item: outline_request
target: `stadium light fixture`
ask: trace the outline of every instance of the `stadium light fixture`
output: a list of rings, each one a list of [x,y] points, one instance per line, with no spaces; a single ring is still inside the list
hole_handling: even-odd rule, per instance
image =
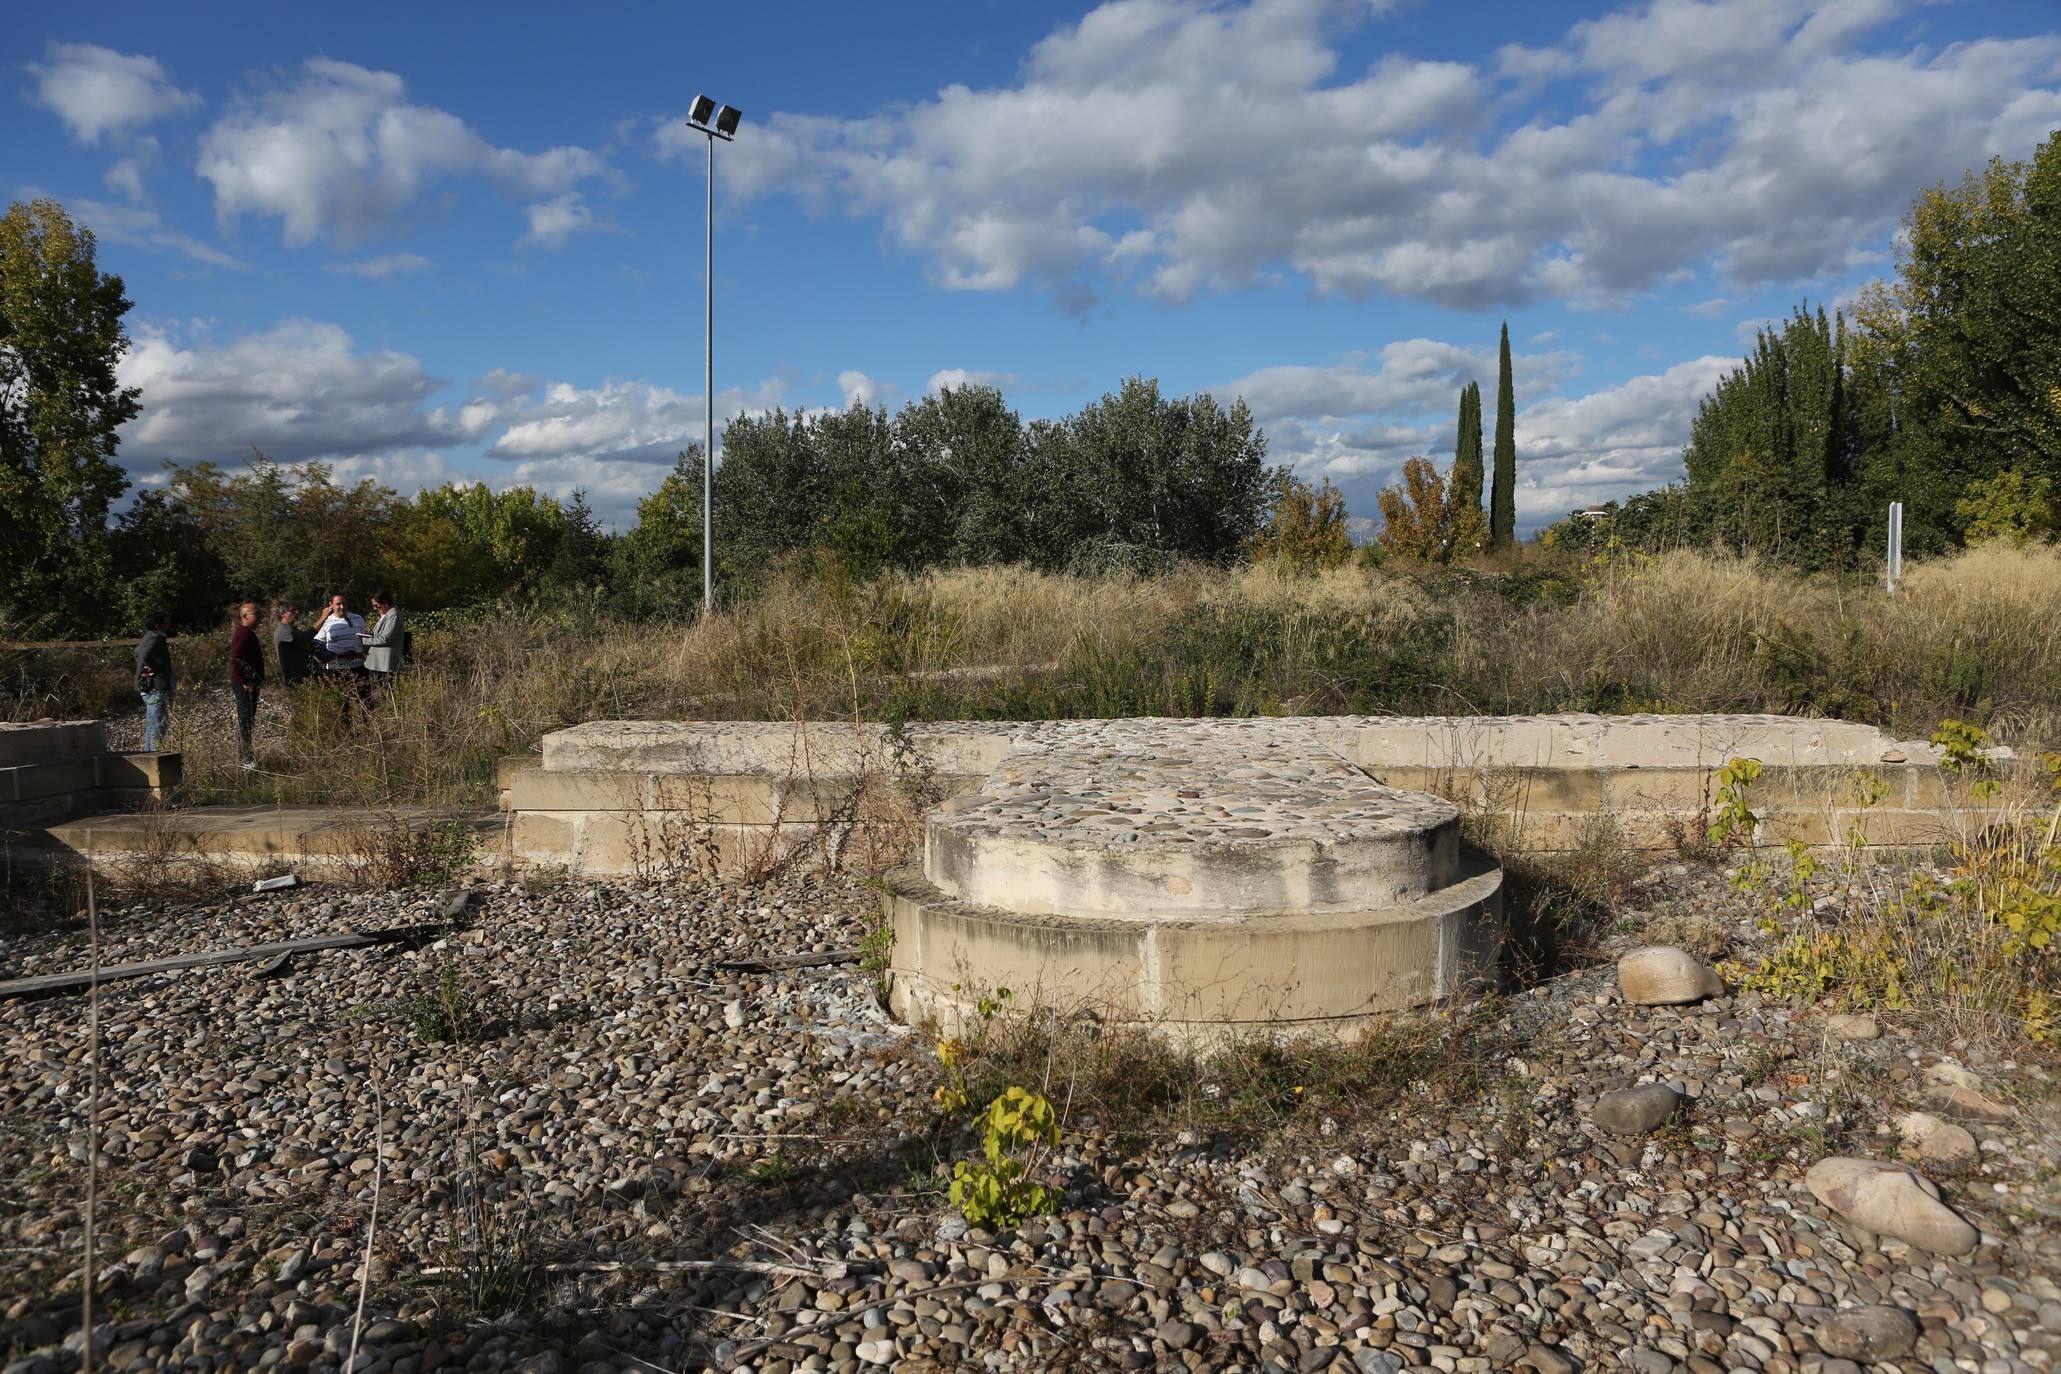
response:
[[[697,94],[690,106],[687,123],[707,138],[707,231],[705,265],[705,425],[704,464],[704,613],[713,610],[712,474],[713,470],[713,154],[715,140],[733,141],[743,114],[735,107],[718,103],[704,94]]]

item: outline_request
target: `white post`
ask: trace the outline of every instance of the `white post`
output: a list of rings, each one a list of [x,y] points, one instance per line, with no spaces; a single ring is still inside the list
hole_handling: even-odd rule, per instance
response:
[[[1903,534],[1903,503],[1894,502],[1889,505],[1886,564],[1887,570],[1887,590],[1893,593],[1901,577]]]

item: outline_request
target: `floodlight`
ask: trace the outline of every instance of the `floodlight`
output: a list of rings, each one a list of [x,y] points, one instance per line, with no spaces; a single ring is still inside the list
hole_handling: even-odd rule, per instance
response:
[[[697,94],[690,107],[687,121],[707,138],[707,230],[705,268],[705,385],[703,503],[704,611],[713,610],[713,529],[712,506],[713,470],[713,257],[714,199],[714,142],[733,140],[743,114],[738,108],[716,102],[704,94]]]

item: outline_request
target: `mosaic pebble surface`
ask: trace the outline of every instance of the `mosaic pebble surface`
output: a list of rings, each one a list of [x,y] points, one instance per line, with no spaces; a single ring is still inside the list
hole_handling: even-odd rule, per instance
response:
[[[1324,734],[1306,719],[1225,720],[1138,720],[1040,723],[1019,733],[1014,750],[979,792],[947,801],[930,824],[964,834],[1031,839],[1072,849],[1167,848],[1347,842],[1418,835],[1454,819],[1458,810],[1443,799],[1386,787],[1329,747]]]

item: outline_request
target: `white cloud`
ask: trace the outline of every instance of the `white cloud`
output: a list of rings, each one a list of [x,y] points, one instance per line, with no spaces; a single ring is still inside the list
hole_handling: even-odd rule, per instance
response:
[[[1014,373],[960,368],[940,369],[930,376],[925,387],[926,394],[971,386],[987,387],[1001,389],[1014,385],[1017,379]]]
[[[411,252],[397,252],[369,258],[334,262],[326,265],[325,270],[334,274],[355,276],[373,279],[382,279],[396,275],[410,274],[426,270],[433,265],[429,259]]]
[[[141,387],[141,413],[121,431],[123,461],[133,466],[151,466],[165,460],[239,462],[253,445],[280,461],[383,457],[397,450],[441,448],[481,438],[483,423],[425,405],[446,384],[430,376],[416,357],[391,350],[360,350],[339,325],[291,318],[270,329],[218,345],[198,341],[185,345],[168,333],[142,330],[117,371],[123,385]]]
[[[387,230],[416,197],[441,182],[467,176],[483,177],[511,196],[555,200],[606,169],[600,156],[581,147],[561,147],[534,154],[494,146],[452,113],[407,102],[403,78],[332,59],[309,59],[296,79],[249,98],[216,122],[204,138],[197,171],[214,185],[217,213],[226,221],[246,213],[281,219],[286,243],[300,245],[324,239],[341,244],[357,243]],[[547,214],[547,233],[558,232]]]
[[[1454,418],[1460,390],[1470,381],[1480,382],[1492,405],[1498,354],[1493,347],[1466,347],[1423,337],[1390,343],[1380,350],[1378,366],[1370,371],[1355,360],[1326,366],[1277,366],[1260,369],[1218,390],[1219,395],[1242,397],[1262,424],[1285,419],[1323,423],[1373,415]],[[1550,388],[1577,370],[1579,360],[1569,353],[1515,354],[1512,367],[1521,398]]]
[[[592,210],[578,192],[569,192],[526,207],[529,229],[519,242],[519,246],[537,246],[553,250],[560,249],[573,233],[609,227],[596,219]]]
[[[176,251],[207,265],[231,269],[245,269],[249,265],[212,246],[169,227],[156,211],[137,205],[122,205],[81,198],[70,203],[75,220],[92,230],[97,238],[111,242]]]
[[[648,383],[610,380],[590,389],[561,381],[544,386],[542,393],[515,401],[506,408],[507,426],[488,448],[489,457],[519,462],[557,461],[671,463],[678,452],[704,438],[704,398]],[[781,384],[770,381],[749,389],[735,388],[718,393],[716,404],[718,446],[723,424],[733,415],[770,410],[781,400]]]
[[[132,201],[140,202],[146,199],[146,192],[142,178],[142,173],[150,154],[139,154],[123,157],[112,164],[103,174],[103,181],[111,189],[125,196]]]
[[[333,462],[333,477],[341,484],[349,485],[368,479],[408,497],[422,489],[442,486],[448,483],[470,485],[478,480],[456,469],[441,452],[425,450],[340,458]]]
[[[1577,508],[1621,497],[1681,479],[1681,456],[1700,402],[1726,373],[1740,365],[1738,357],[1706,356],[1673,365],[1660,374],[1634,377],[1618,385],[1570,399],[1552,398],[1518,408],[1516,432],[1519,478],[1515,494],[1518,513],[1525,521],[1547,522]]]
[[[159,61],[141,54],[123,54],[95,44],[50,43],[41,63],[29,63],[26,69],[35,83],[29,99],[57,114],[76,140],[94,145],[111,136],[118,139],[164,116],[199,106],[199,95],[176,87]]]
[[[721,159],[727,182],[740,195],[793,194],[810,206],[874,217],[946,287],[997,291],[1031,283],[1073,311],[1119,285],[1169,302],[1297,270],[1321,293],[1402,295],[1470,308],[1543,296],[1613,306],[1696,265],[1743,286],[1805,279],[1851,268],[1856,250],[1886,237],[1914,189],[2001,153],[2023,157],[2061,118],[2061,34],[1884,50],[1875,36],[1902,0],[1659,0],[1579,25],[1549,48],[1507,48],[1481,66],[1392,55],[1345,70],[1336,7],[1312,0],[1201,7],[1156,0],[1112,0],[1036,44],[1009,85],[945,88],[928,100],[844,119],[774,113]],[[1555,78],[1580,82],[1577,107],[1510,126],[1512,104]],[[653,134],[661,156],[700,155],[699,140],[668,119]]]
[[[837,382],[845,409],[856,405],[868,408],[886,404],[900,395],[900,388],[884,382],[856,369],[848,369],[838,373]]]
[[[1451,461],[1459,389],[1469,380],[1482,383],[1486,397],[1485,429],[1493,436],[1495,352],[1421,338],[1389,344],[1372,367],[1357,359],[1326,366],[1283,366],[1260,369],[1218,393],[1243,395],[1269,436],[1271,459],[1289,464],[1310,480],[1328,478],[1344,492],[1351,510],[1371,515],[1377,489],[1397,482],[1405,459],[1425,454],[1444,469]],[[1579,359],[1565,353],[1514,356],[1517,389],[1518,513],[1524,525],[1550,521],[1570,509],[1646,490],[1681,477],[1680,456],[1699,403],[1738,358],[1706,356],[1581,395],[1556,395],[1578,371]]]
[[[518,462],[506,475],[491,482],[498,488],[530,486],[561,501],[570,499],[575,491],[583,491],[602,524],[622,528],[635,524],[637,502],[659,486],[668,469],[645,461],[567,458]]]

